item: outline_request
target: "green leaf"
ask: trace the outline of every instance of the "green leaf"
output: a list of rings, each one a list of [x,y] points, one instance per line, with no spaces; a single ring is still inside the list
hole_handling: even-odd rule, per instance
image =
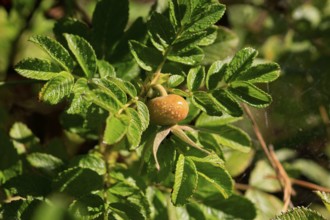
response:
[[[26,198],[28,199],[22,199],[14,201],[12,201],[9,203],[4,203],[0,206],[1,218],[4,219],[32,219],[32,215],[35,210],[36,206],[40,206],[40,200],[38,199]]]
[[[246,153],[238,151],[232,150],[231,151],[227,151],[225,152],[226,164],[226,168],[231,175],[231,176],[236,177],[240,175],[250,166],[253,159],[255,155],[255,151],[251,150],[250,152]]]
[[[181,52],[173,51],[167,56],[167,59],[172,61],[175,62],[184,64],[189,65],[196,65],[200,63],[203,59],[204,55],[202,50],[198,47],[194,47],[190,49],[191,50]]]
[[[15,195],[23,197],[30,196],[38,197],[39,196],[44,196],[48,195],[51,191],[50,182],[50,180],[43,177],[39,175],[28,173],[30,174],[25,174],[17,176],[11,179],[5,183],[2,187],[10,192],[11,192],[12,196]]]
[[[54,171],[58,170],[63,164],[63,161],[60,159],[49,154],[41,153],[35,152],[37,153],[32,153],[27,156],[27,160],[31,166],[44,172],[48,174],[54,174]]]
[[[207,72],[206,81],[206,87],[210,90],[217,88],[219,84],[223,79],[224,76],[227,69],[227,64],[222,61],[217,61],[213,63],[212,64]]]
[[[114,195],[117,196],[122,204],[126,204],[130,206],[135,211],[129,214],[132,215],[137,211],[140,212],[137,214],[142,215],[142,219],[150,219],[150,206],[146,197],[142,190],[125,179],[123,182],[118,182],[111,187],[108,191],[110,195]],[[128,218],[131,219],[136,219],[136,217],[132,217],[134,218]],[[111,207],[112,205],[114,203],[111,203]]]
[[[225,198],[227,198],[232,194],[233,190],[233,181],[231,177],[224,167],[224,161],[214,154],[212,154],[203,158],[195,157],[190,157],[193,161],[196,166],[199,179],[202,179],[202,182],[206,182],[209,187],[213,188]],[[202,190],[201,187],[200,182],[198,185],[198,190]]]
[[[325,220],[325,218],[321,216],[321,214],[313,210],[303,207],[296,207],[292,209],[291,209],[286,212],[281,214],[281,215],[276,216],[273,220],[290,220],[294,219],[305,220]]]
[[[104,208],[104,202],[102,198],[100,196],[92,194],[88,194],[74,201],[70,204],[69,210],[76,218],[83,219],[96,219],[104,216],[101,216],[105,213]]]
[[[217,3],[208,3],[204,4],[200,7],[196,7],[196,8],[192,13],[191,19],[189,23],[185,25],[184,24],[185,30],[182,34],[196,32],[206,29],[215,23],[221,18],[225,11],[225,6],[221,4]]]
[[[224,27],[219,26],[217,29],[217,37],[215,41],[210,45],[202,48],[204,52],[205,56],[203,62],[203,64],[208,65],[220,60],[224,60],[225,58],[233,56],[233,55],[237,49],[239,43],[239,39],[237,35],[231,30]],[[221,51],[221,53],[218,52]]]
[[[143,69],[147,71],[154,71],[156,70],[158,65],[161,64],[161,63],[163,59],[162,54],[158,51],[152,48],[146,46],[136,41],[132,40],[130,41],[129,42],[130,50],[132,54],[139,66]]]
[[[36,58],[28,58],[21,61],[17,64],[15,66],[15,70],[21,75],[25,77],[40,80],[48,80],[56,76],[57,76],[60,71],[60,68],[47,60],[40,59]]]
[[[129,119],[124,115],[116,116],[111,114],[108,118],[107,117],[105,132],[104,130],[103,142],[109,145],[114,144],[118,142],[123,138],[127,131],[129,123]]]
[[[236,82],[232,82],[228,90],[233,97],[254,107],[260,108],[267,107],[272,101],[272,99],[270,95],[252,84],[251,84],[247,82],[242,82],[238,81]]]
[[[73,69],[74,65],[74,63],[69,53],[61,44],[49,37],[45,36],[37,35],[38,36],[34,36],[29,39],[31,42],[35,43],[48,53],[48,55],[61,65],[64,69],[65,70],[69,72]]]
[[[229,64],[228,63],[228,68],[226,72],[225,78],[226,82],[230,82],[234,79],[240,74],[251,66],[254,59],[257,55],[257,51],[255,49],[251,48],[244,48],[236,53]]]
[[[66,72],[61,72],[55,77],[54,77],[47,82],[43,87],[40,92],[39,95],[40,100],[45,101],[51,104],[56,104],[60,102],[64,97],[69,95],[73,87],[74,83],[74,78],[70,73]]]
[[[303,159],[297,159],[292,163],[292,167],[300,171],[302,175],[303,175],[309,179],[321,185],[326,187],[330,187],[330,175],[329,171],[317,163],[311,160]],[[305,168],[308,167],[308,169]]]
[[[99,190],[103,188],[103,177],[96,172],[90,169],[84,168],[70,168],[58,174],[58,175],[53,181],[52,187],[54,191],[62,192],[75,197],[80,197],[88,194],[94,191]]]
[[[141,210],[137,207],[129,203],[115,202],[116,203],[111,203],[109,208],[118,215],[121,217],[119,219],[129,219],[144,220],[145,218],[141,212]],[[118,219],[119,218],[112,218],[114,219]]]
[[[5,172],[5,170],[14,166],[18,161],[18,153],[13,144],[5,133],[0,130],[0,141],[1,145],[0,162],[0,183],[2,183],[2,178],[6,179],[6,176],[2,177],[2,171]]]
[[[205,112],[209,115],[217,116],[221,116],[222,114],[222,109],[220,105],[211,95],[206,92],[202,91],[197,91],[193,93],[193,97],[192,100],[194,105],[200,109]]]
[[[321,198],[328,211],[330,212],[330,194],[329,192],[325,192],[317,191],[315,193]]]
[[[203,36],[198,43],[198,46],[203,46],[203,47],[213,44],[217,38],[218,33],[218,29],[219,27],[215,25],[212,26],[208,28],[204,31],[202,32],[206,32],[206,35],[203,35]]]
[[[154,12],[151,17],[147,24],[148,26],[148,32],[151,38],[151,40],[153,44],[157,49],[161,51],[165,51],[167,47],[169,47],[173,41],[175,36],[175,31],[172,25],[168,19],[164,16],[163,15],[156,12]]]
[[[85,39],[80,37],[76,35],[66,34],[64,34],[65,37],[67,41],[69,47],[71,51],[74,55],[77,61],[85,74],[88,78],[92,78],[94,75],[96,71],[97,67],[96,63],[97,61],[95,53],[92,47]]]
[[[129,10],[128,5],[128,0],[119,0],[121,1],[113,0],[102,0],[97,2],[93,15],[92,20],[92,25],[93,29],[92,36],[93,47],[95,48],[98,58],[103,58],[108,59],[112,53],[115,44],[122,36],[125,28],[128,21],[128,14]]]
[[[87,79],[85,78],[79,78],[75,83],[73,87],[72,92],[74,95],[73,99],[72,99],[70,107],[67,109],[67,113],[71,114],[75,114],[86,113],[88,108],[91,104],[91,103],[87,98],[86,94],[88,94],[90,90],[87,84]]]
[[[35,136],[27,125],[20,122],[15,122],[12,126],[9,133],[12,140],[15,148],[16,148],[18,154],[22,154],[28,152],[26,151],[30,151],[37,150],[34,148],[38,146],[40,142],[39,138]]]
[[[134,98],[137,96],[137,92],[135,86],[131,83],[127,81],[123,80],[119,78],[112,77],[108,77],[107,79],[112,82],[114,83],[122,90],[131,97]]]
[[[275,80],[279,77],[280,73],[280,68],[278,64],[274,63],[269,63],[265,64],[261,64],[254,66],[253,66],[241,73],[234,79],[232,80],[239,81],[247,81],[251,83],[266,83],[271,82]]]
[[[147,169],[148,177],[149,177],[151,181],[158,183],[165,183],[173,180],[173,170],[175,170],[176,158],[177,160],[176,154],[177,156],[176,151],[174,147],[173,146],[173,142],[164,140],[162,144],[162,147],[159,148],[157,152],[157,157],[159,164],[159,170],[156,169],[155,165],[155,161],[151,159],[151,154],[148,158],[146,154],[145,160],[147,164]]]
[[[172,196],[171,196],[173,204],[177,206],[186,204],[196,188],[197,187],[198,179],[197,171],[194,162],[189,158],[183,156],[185,155],[180,154],[176,165],[174,184],[173,189]]]
[[[230,95],[226,90],[218,89],[220,90],[215,90],[212,92],[212,96],[221,104],[223,110],[230,115],[234,116],[235,117],[239,117],[243,115],[243,112],[240,106]]]
[[[129,124],[127,132],[127,137],[128,141],[130,144],[129,149],[134,149],[138,147],[140,143],[142,134],[142,123],[139,116],[138,112],[135,109],[131,108],[127,108],[125,111],[127,112],[130,118]]]
[[[100,75],[101,78],[112,77],[116,77],[116,72],[113,66],[108,62],[104,60],[97,60],[97,65],[98,71]]]
[[[220,211],[226,214],[226,216],[222,219],[227,220],[233,219],[238,220],[254,220],[256,216],[256,209],[253,203],[246,198],[240,195],[232,194],[228,199],[224,199],[217,197],[213,197],[209,199],[207,197],[206,200],[202,202],[207,206]],[[240,210],[239,212],[236,210]]]
[[[127,100],[127,97],[124,91],[115,83],[108,78],[104,79],[106,78],[98,79],[100,78],[94,78],[92,79],[95,84],[99,86],[100,89],[112,97],[117,100],[122,104],[126,104]]]
[[[268,178],[271,176],[276,176],[276,173],[272,167],[266,162],[262,160],[261,160],[256,163],[255,167],[251,173],[250,179],[249,180],[249,184],[257,189],[259,189],[266,192],[278,192],[282,190],[280,182],[276,179]]]
[[[253,189],[248,189],[245,194],[245,198],[246,197],[251,201],[252,201],[257,209],[257,216],[256,220],[272,219],[275,215],[280,214],[284,204],[283,203],[280,199],[273,195],[259,190]]]
[[[113,97],[113,96],[105,92],[100,89],[94,89],[94,90],[88,93],[88,99],[100,107],[110,112],[115,113],[119,110],[122,105],[118,99]]]
[[[200,45],[200,43],[204,38],[207,34],[207,31],[203,31],[195,33],[183,36],[179,36],[174,42],[172,45],[172,50],[173,50],[177,52],[183,52],[188,51],[193,48]]]
[[[53,31],[57,40],[63,45],[67,45],[67,43],[63,34],[65,34],[64,33],[77,35],[86,39],[90,39],[90,30],[86,24],[74,18],[66,17],[57,21],[56,21],[54,26]]]
[[[214,136],[218,142],[220,144],[224,146],[229,147],[235,150],[238,150],[242,152],[249,152],[251,149],[251,141],[249,137],[245,132],[238,128],[230,125],[226,125],[220,126],[213,124],[209,123],[211,124],[199,124],[198,127],[201,132],[205,132],[214,134],[218,134]]]
[[[190,68],[187,78],[187,86],[190,91],[194,91],[199,89],[203,83],[205,76],[205,71],[204,67],[198,66],[199,67],[195,67],[191,69]]]
[[[168,80],[167,82],[168,86],[173,88],[179,86],[185,79],[185,77],[181,75],[171,75]]]
[[[96,172],[100,175],[104,175],[106,172],[106,166],[105,162],[102,157],[102,155],[94,154],[89,153],[89,154],[77,156],[73,158],[70,162],[68,166],[70,168],[83,168],[90,169]]]
[[[142,131],[146,130],[148,128],[149,124],[149,112],[148,108],[143,102],[139,101],[135,104],[137,105],[137,110],[141,123],[141,127]]]
[[[242,119],[242,117],[233,117],[227,114],[225,114],[219,117],[217,116],[210,116],[206,114],[201,114],[197,120],[195,124],[198,127],[215,127],[228,124]]]

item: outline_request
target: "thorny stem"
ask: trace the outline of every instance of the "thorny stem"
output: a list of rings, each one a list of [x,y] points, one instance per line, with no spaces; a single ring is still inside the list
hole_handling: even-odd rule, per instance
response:
[[[248,107],[244,104],[242,105],[247,115],[252,123],[254,131],[261,146],[270,163],[276,172],[277,178],[283,188],[283,200],[284,202],[283,211],[287,211],[289,206],[291,202],[291,194],[293,193],[292,184],[292,183],[288,175],[282,165],[277,158],[272,148],[268,148],[268,147],[262,135],[259,127],[252,113]]]

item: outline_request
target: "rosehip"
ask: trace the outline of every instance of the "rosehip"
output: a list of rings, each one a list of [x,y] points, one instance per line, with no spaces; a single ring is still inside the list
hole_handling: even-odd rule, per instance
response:
[[[189,105],[185,99],[178,95],[172,94],[165,96],[157,97],[149,101],[147,105],[149,110],[150,116],[150,121],[155,124],[160,125],[172,125],[176,124],[186,118],[188,114],[189,109]]]

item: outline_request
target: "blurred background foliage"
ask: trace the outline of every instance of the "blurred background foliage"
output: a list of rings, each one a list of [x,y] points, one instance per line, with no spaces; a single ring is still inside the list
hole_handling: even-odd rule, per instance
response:
[[[329,118],[330,112],[330,0],[221,0],[227,7],[226,13],[218,24],[230,29],[223,29],[226,40],[222,39],[220,48],[230,54],[242,47],[250,46],[255,48],[259,51],[258,62],[273,61],[280,63],[282,71],[279,79],[265,88],[273,97],[273,104],[264,111],[254,111],[266,140],[269,144],[273,144],[285,166],[293,176],[298,169],[302,175],[301,177],[321,185],[325,183],[330,187],[326,180],[330,180],[330,122]],[[60,114],[65,107],[65,103],[52,107],[38,101],[36,97],[41,85],[37,82],[21,78],[13,69],[13,65],[23,58],[32,56],[39,57],[46,56],[37,47],[27,41],[32,34],[52,35],[52,30],[56,21],[68,16],[84,21],[88,26],[96,1],[94,0],[0,0],[0,128],[2,132],[7,133],[14,122],[23,121],[43,143],[48,143],[55,138],[61,138],[65,146],[70,146],[69,150],[73,156],[78,152],[86,152],[91,145],[72,132],[62,129],[65,125],[61,125]],[[232,171],[234,176],[243,181],[246,177],[246,172],[241,174],[251,163],[254,153],[250,155],[237,155],[227,154],[227,158],[232,157]],[[137,18],[141,16],[146,18],[154,2],[153,0],[131,0],[130,11],[130,25]],[[294,202],[299,205],[308,205],[314,201],[319,201],[313,193],[298,189],[298,194]],[[222,58],[216,51],[209,50],[206,59],[211,60]],[[249,122],[244,120],[237,123],[254,136]],[[167,0],[159,0],[157,10],[161,11],[166,9]],[[248,162],[240,167],[235,166],[235,161],[240,161],[243,157]],[[264,164],[259,161],[255,166],[254,172],[258,169],[265,170]],[[246,195],[251,199],[262,195],[255,192],[250,192]],[[255,161],[263,157],[263,152],[256,150]],[[254,179],[250,184],[259,185]],[[281,202],[276,200],[275,204]]]

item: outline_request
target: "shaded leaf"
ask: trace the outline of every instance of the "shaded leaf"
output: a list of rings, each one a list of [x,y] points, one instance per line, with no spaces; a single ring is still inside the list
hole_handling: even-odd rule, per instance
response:
[[[123,34],[125,28],[128,21],[128,0],[119,0],[121,1],[113,0],[100,0],[96,5],[93,15],[92,20],[92,24],[93,28],[92,37],[93,47],[95,48],[98,58],[109,58],[113,49],[114,44],[120,39]]]
[[[264,64],[260,64],[255,66],[253,66],[241,73],[235,78],[232,80],[239,81],[247,81],[251,83],[266,83],[271,82],[275,80],[279,77],[280,73],[280,68],[278,64],[274,63],[268,63]]]
[[[175,37],[175,31],[172,25],[168,19],[163,15],[156,12],[154,12],[151,17],[147,24],[148,26],[148,32],[151,37],[151,40],[153,44],[157,49],[161,51],[165,51],[167,47],[171,44]]]
[[[192,100],[194,105],[200,109],[205,112],[209,115],[217,116],[221,116],[222,114],[222,109],[220,105],[217,101],[216,99],[206,92],[202,91],[197,91],[193,93],[193,95]]]
[[[62,192],[75,197],[80,197],[88,194],[94,191],[99,190],[103,188],[103,177],[99,175],[95,172],[90,169],[82,168],[70,168],[65,170],[58,175],[53,181],[52,187],[56,191]]]
[[[268,106],[272,101],[272,99],[270,95],[255,86],[254,85],[247,82],[242,82],[236,81],[238,82],[232,82],[228,90],[235,98],[250,105],[254,107],[262,108]]]
[[[194,91],[199,89],[203,83],[205,76],[205,71],[204,67],[198,66],[199,67],[195,67],[191,69],[190,68],[187,78],[187,86],[190,91]]]
[[[230,115],[234,116],[235,117],[239,117],[243,115],[243,111],[240,106],[230,95],[226,90],[219,89],[212,92],[212,96],[221,104],[223,110]]]
[[[222,61],[217,61],[213,63],[212,64],[208,70],[206,78],[206,87],[210,90],[217,88],[219,84],[223,79],[224,76],[227,69],[227,64]]]
[[[141,68],[148,71],[154,71],[156,70],[158,65],[161,63],[163,59],[162,54],[158,51],[152,48],[146,46],[136,41],[132,40],[129,42],[130,48],[130,50],[133,56]]]

